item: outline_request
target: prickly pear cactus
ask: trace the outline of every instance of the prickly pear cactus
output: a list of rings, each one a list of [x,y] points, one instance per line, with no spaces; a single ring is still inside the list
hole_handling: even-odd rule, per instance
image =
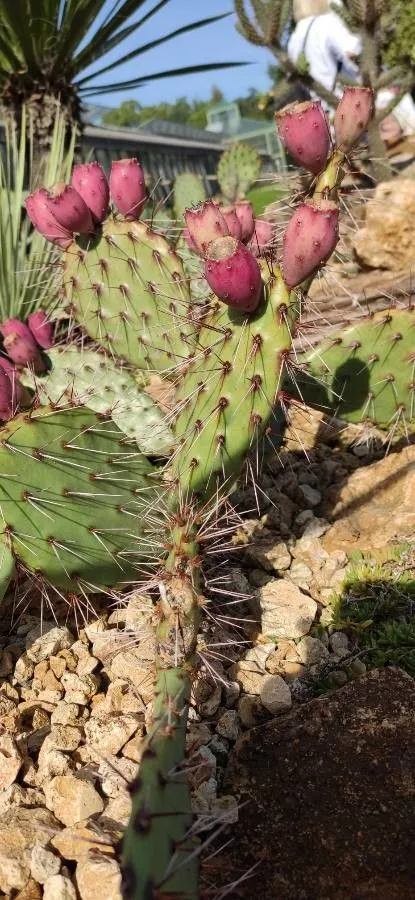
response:
[[[3,543],[11,551],[16,560],[54,586],[73,591],[80,589],[88,592],[131,582],[149,555],[145,521],[145,514],[150,496],[154,498],[154,489],[151,477],[154,470],[146,457],[126,446],[124,437],[111,421],[101,419],[87,409],[76,409],[57,411],[42,407],[28,415],[21,413],[3,427],[1,433],[0,462],[1,472],[0,497]]]
[[[206,191],[200,176],[190,172],[185,172],[177,175],[174,181],[173,192],[173,206],[176,219],[180,222],[182,221],[184,212],[188,207],[194,206],[202,202],[206,199]]]
[[[160,408],[154,403],[149,395],[139,388],[131,373],[124,367],[118,366],[104,354],[74,346],[52,348],[48,354],[52,367],[46,377],[34,379],[26,376],[25,382],[29,387],[33,385],[40,402],[65,408],[68,403],[79,406],[85,406],[94,411],[108,416],[126,436],[136,442],[140,451],[151,456],[166,455],[172,446],[173,435]]]
[[[381,312],[335,331],[320,344],[298,359],[302,367],[296,375],[294,391],[307,403],[332,412],[339,417],[352,422],[370,421],[382,428],[388,428],[399,416],[406,425],[415,422],[415,310],[411,307],[406,309],[391,309],[385,312]]]
[[[231,203],[244,198],[248,189],[252,186],[259,176],[261,168],[261,161],[258,152],[252,147],[246,144],[240,143],[236,143],[226,150],[220,159],[217,171],[217,176],[221,191],[224,197]]]
[[[63,288],[67,306],[76,320],[89,335],[112,354],[143,370],[163,371],[174,366],[176,358],[187,352],[187,336],[192,333],[192,326],[186,319],[189,300],[188,286],[180,259],[161,235],[151,232],[143,223],[136,221],[115,221],[110,215],[93,239],[89,236],[81,237],[69,246],[63,258]]]

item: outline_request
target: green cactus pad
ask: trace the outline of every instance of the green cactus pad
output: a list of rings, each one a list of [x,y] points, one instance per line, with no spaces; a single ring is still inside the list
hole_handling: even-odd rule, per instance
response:
[[[279,275],[272,285],[266,288],[264,297],[255,313],[249,316],[233,311],[225,305],[217,304],[205,315],[194,356],[188,361],[188,368],[177,395],[177,415],[175,426],[177,444],[172,466],[173,477],[178,478],[184,491],[214,491],[218,479],[225,481],[239,472],[244,458],[269,421],[284,369],[285,358],[291,347],[289,294]]]
[[[15,562],[14,557],[6,537],[3,533],[0,539],[0,602],[3,600],[15,571]]]
[[[156,685],[153,712],[153,723],[147,748],[143,753],[138,779],[131,785],[132,801],[132,813],[123,843],[123,897],[127,900],[142,900],[153,897],[176,897],[181,900],[195,900],[198,896],[198,859],[194,843],[189,835],[192,819],[189,788],[183,766],[185,747],[187,708],[190,692],[189,678],[183,669],[173,668],[161,672]]]
[[[65,408],[68,403],[85,406],[97,413],[109,415],[123,433],[136,442],[140,450],[148,456],[165,455],[170,448],[173,436],[162,412],[146,392],[139,390],[136,382],[127,369],[118,366],[104,354],[72,346],[63,348],[53,348],[48,353],[53,368],[46,377],[35,379],[35,390],[42,404],[51,404]],[[33,387],[33,381],[26,378],[25,383]]]
[[[289,387],[308,404],[334,414],[348,421],[357,422],[369,420],[380,427],[390,427],[401,415],[407,425],[415,420],[415,398],[414,387],[415,365],[415,312],[413,308],[389,310],[377,313],[368,318],[334,332],[319,345],[299,359],[304,368],[296,374],[296,385]]]
[[[150,231],[142,222],[118,222],[109,217],[102,227],[102,231],[94,237],[82,237],[70,246],[63,257],[63,287],[67,305],[78,322],[91,337],[115,355],[144,370],[164,370],[174,365],[177,356],[182,357],[188,352],[185,336],[193,331],[186,319],[189,295],[181,261],[162,236]]]
[[[203,202],[206,198],[206,191],[200,176],[189,172],[183,172],[175,177],[173,189],[173,204],[175,215],[177,220],[182,221],[185,209]]]
[[[261,170],[261,159],[257,151],[252,146],[241,143],[236,143],[229,148],[221,157],[218,165],[217,176],[221,191],[224,197],[231,203],[244,198],[247,192],[257,179]]]
[[[29,569],[42,575],[53,585],[73,590],[80,584],[90,591],[130,582],[136,579],[138,565],[149,557],[149,539],[144,537],[146,505],[155,497],[154,478],[149,477],[154,470],[147,458],[125,446],[125,439],[111,420],[102,420],[89,410],[81,409],[54,411],[49,407],[40,407],[30,415],[20,414],[2,428],[0,451],[0,508],[4,536],[17,559]]]

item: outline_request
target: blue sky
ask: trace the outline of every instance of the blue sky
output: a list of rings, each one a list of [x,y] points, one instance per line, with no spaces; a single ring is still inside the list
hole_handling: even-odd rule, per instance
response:
[[[137,99],[142,105],[174,100],[178,97],[185,95],[190,99],[208,99],[213,84],[218,85],[229,100],[242,95],[252,86],[261,91],[267,90],[270,83],[266,73],[268,63],[274,60],[267,50],[250,45],[235,29],[236,18],[233,14],[219,22],[179,37],[98,78],[96,84],[103,84],[119,80],[126,80],[159,70],[200,63],[243,60],[250,62],[250,66],[158,80],[138,89],[100,95],[90,100],[103,105],[116,106],[125,99]],[[186,23],[232,10],[234,0],[170,0],[170,2],[122,45],[123,53],[133,50],[136,45],[146,43]],[[141,9],[138,18],[154,4],[154,0],[148,0]],[[106,63],[115,59],[120,53],[119,49],[105,58]]]

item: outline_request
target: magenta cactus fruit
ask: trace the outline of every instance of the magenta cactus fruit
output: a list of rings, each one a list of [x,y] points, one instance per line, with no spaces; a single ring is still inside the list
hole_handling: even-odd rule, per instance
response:
[[[209,285],[218,298],[234,309],[242,312],[251,313],[257,308],[261,297],[262,289],[261,273],[257,261],[244,245],[231,236],[223,236],[210,243],[207,257],[205,261],[204,275]]]
[[[147,198],[147,191],[145,180],[144,171],[136,158],[131,158],[113,161],[111,169],[109,183],[111,197],[119,212],[128,220],[135,220],[139,219]]]
[[[314,174],[318,174],[323,168],[328,156],[331,142],[328,121],[320,101],[295,102],[284,107],[275,113],[275,118],[280,138],[283,144],[295,163]]]
[[[373,109],[373,91],[369,88],[360,86],[352,87],[346,86],[343,95],[340,100],[335,113],[334,122],[334,128],[337,146],[342,150],[347,151],[351,149],[367,128],[371,118]]]
[[[57,183],[48,193],[47,205],[50,211],[56,220],[60,225],[71,233],[87,234],[93,232],[94,228],[94,222],[90,211],[84,200],[73,186],[62,183]]]
[[[241,226],[241,241],[246,244],[252,236],[254,229],[254,216],[252,204],[248,201],[239,201],[234,204],[234,209]]]
[[[182,235],[186,242],[190,250],[197,254],[199,254],[199,253],[198,249],[193,240],[188,229],[184,227],[182,234]]]
[[[53,327],[44,310],[41,309],[29,315],[28,320],[28,327],[34,339],[41,348],[45,350],[50,349],[53,345]]]
[[[109,202],[109,184],[103,169],[99,163],[95,161],[87,164],[79,164],[74,167],[71,180],[71,184],[82,197],[89,209],[93,217],[95,222],[100,223],[105,219],[107,213]]]
[[[37,374],[45,371],[46,367],[40,353],[39,348],[29,328],[23,323],[16,319],[9,319],[0,326],[0,330],[3,337],[3,343],[5,351],[13,362],[19,367],[30,366]]]
[[[0,359],[0,419],[7,421],[14,415],[13,391],[13,386],[6,370],[2,367]]]
[[[268,254],[272,249],[275,233],[275,225],[269,221],[261,219],[255,219],[254,226],[254,232],[247,246],[249,250],[255,257],[260,257]]]
[[[72,243],[72,234],[68,229],[59,224],[55,217],[50,210],[48,193],[45,188],[41,188],[28,196],[25,202],[26,211],[30,219],[36,230],[48,240],[57,245],[65,249]]]
[[[329,257],[333,251],[338,241],[338,231],[339,211],[337,206],[334,202],[326,200],[314,200],[310,199],[301,204],[295,211],[286,229],[283,242],[282,268],[284,280],[287,286],[291,288],[298,285],[314,273]]]
[[[209,247],[212,242],[220,237],[229,236],[229,231],[228,226],[224,217],[218,205],[209,200],[204,202],[197,207],[185,210],[184,217],[187,231],[191,240],[199,255],[205,256]]]
[[[226,207],[221,205],[220,210],[225,220],[228,227],[229,234],[237,240],[241,240],[242,232],[242,227],[235,210],[233,206]]]

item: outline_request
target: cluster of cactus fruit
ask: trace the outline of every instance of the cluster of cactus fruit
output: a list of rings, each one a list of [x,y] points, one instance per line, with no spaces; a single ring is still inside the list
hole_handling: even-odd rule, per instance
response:
[[[134,900],[174,897],[191,900],[198,897],[198,847],[192,829],[190,798],[183,762],[187,709],[204,597],[199,536],[207,517],[231,490],[246,460],[263,438],[285,386],[295,328],[312,278],[333,252],[338,239],[338,190],[347,156],[367,126],[371,115],[371,91],[347,87],[334,119],[334,143],[320,102],[293,105],[277,113],[279,134],[291,157],[311,173],[308,193],[294,210],[278,251],[272,232],[263,235],[246,200],[224,208],[209,200],[185,212],[185,241],[200,261],[209,290],[202,303],[193,304],[180,255],[139,219],[146,200],[144,174],[136,159],[114,162],[108,183],[98,163],[75,166],[72,183],[36,192],[27,199],[27,210],[35,228],[61,248],[62,294],[68,313],[92,342],[86,347],[51,349],[46,372],[35,355],[12,355],[27,326],[2,327],[7,364],[0,361],[0,375],[9,378],[14,400],[4,395],[0,500],[3,521],[2,594],[16,564],[61,591],[114,590],[138,579],[143,570],[158,608],[157,669],[153,722],[137,779],[131,787],[132,812],[123,847],[123,895]],[[394,403],[410,407],[414,378],[402,375],[414,365],[410,334],[415,332],[412,313],[388,312],[387,337],[378,320],[360,327],[359,346],[354,334],[337,335],[321,355],[327,391],[335,392],[332,366],[362,345],[367,350],[368,390],[376,393],[376,407],[383,402],[371,380],[380,381],[385,366],[396,365]],[[140,443],[143,400],[139,390],[155,372],[170,385],[175,397],[164,417],[155,415],[147,442]],[[27,328],[44,350],[50,348],[52,337],[47,320],[40,312]],[[33,406],[20,412],[19,374],[11,360],[32,370],[24,378]],[[312,357],[303,364],[312,382],[316,372]]]

